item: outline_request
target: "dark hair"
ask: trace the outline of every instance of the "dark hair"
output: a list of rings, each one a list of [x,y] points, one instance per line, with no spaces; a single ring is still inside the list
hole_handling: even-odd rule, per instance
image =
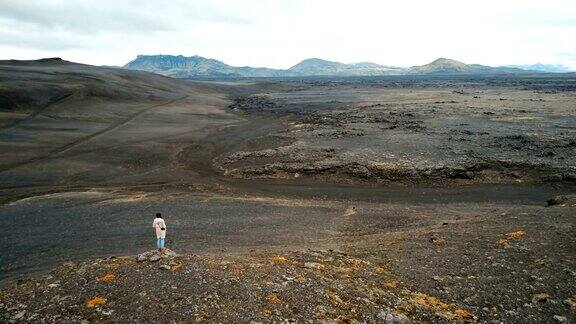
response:
[[[162,217],[161,213],[156,213],[156,218],[162,218]]]

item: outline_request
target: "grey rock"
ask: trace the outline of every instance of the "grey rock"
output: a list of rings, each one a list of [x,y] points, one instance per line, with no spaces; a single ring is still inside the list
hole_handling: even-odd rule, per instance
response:
[[[24,310],[22,310],[13,317],[14,320],[18,320],[22,318],[23,318],[26,313],[26,311]]]
[[[168,265],[161,265],[160,264],[159,269],[165,270],[169,270],[172,268]]]
[[[568,197],[564,196],[557,196],[553,198],[547,200],[547,206],[551,206],[560,205],[565,203],[568,201]]]
[[[576,310],[576,302],[571,299],[567,299],[563,301],[563,304]]]
[[[306,262],[304,265],[305,268],[316,269],[322,269],[325,267],[322,264],[314,262]]]
[[[151,250],[140,254],[136,257],[136,261],[138,262],[142,262],[148,260],[151,262],[155,262],[161,259],[167,259],[169,260],[174,258],[178,256],[178,254],[166,248],[162,254],[157,250]]]
[[[410,324],[411,322],[410,320],[406,315],[399,313],[394,312],[389,309],[385,309],[385,310],[380,311],[377,316],[377,318],[383,321],[387,324]]]
[[[568,323],[568,321],[566,317],[558,315],[554,315],[553,318],[556,322],[561,323]]]
[[[571,173],[563,175],[563,177],[562,177],[564,181],[572,182],[576,182],[576,174],[574,173]]]
[[[553,182],[558,182],[562,181],[563,177],[561,174],[552,174],[547,177],[547,180]]]
[[[532,299],[532,303],[536,304],[539,303],[545,303],[549,301],[551,296],[546,293],[538,293],[540,294],[535,294]]]

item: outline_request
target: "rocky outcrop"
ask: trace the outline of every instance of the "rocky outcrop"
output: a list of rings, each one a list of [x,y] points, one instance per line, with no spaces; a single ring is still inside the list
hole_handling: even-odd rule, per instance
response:
[[[171,260],[179,256],[177,253],[168,249],[165,249],[161,252],[157,250],[151,250],[140,254],[136,257],[136,261],[141,262],[145,261],[154,262],[161,260]]]

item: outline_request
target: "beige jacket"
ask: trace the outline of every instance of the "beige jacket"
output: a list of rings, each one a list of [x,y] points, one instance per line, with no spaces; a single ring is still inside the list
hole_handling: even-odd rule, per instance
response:
[[[163,219],[161,218],[155,218],[152,225],[156,232],[157,239],[158,238],[165,238],[166,236],[166,225]],[[161,230],[161,228],[164,228],[164,230]]]

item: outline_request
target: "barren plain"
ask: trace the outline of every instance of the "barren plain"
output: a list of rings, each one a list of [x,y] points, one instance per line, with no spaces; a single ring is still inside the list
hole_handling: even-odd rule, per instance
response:
[[[0,322],[152,322],[156,321],[199,322],[504,322],[509,323],[574,322],[576,318],[576,76],[572,74],[529,75],[266,79],[227,81],[183,81],[143,72],[82,65],[55,59],[35,61],[0,61],[0,218],[6,230],[0,238]],[[156,259],[153,254],[135,256],[154,247],[154,236],[150,226],[154,212],[163,212],[169,229],[167,246],[178,254]]]

